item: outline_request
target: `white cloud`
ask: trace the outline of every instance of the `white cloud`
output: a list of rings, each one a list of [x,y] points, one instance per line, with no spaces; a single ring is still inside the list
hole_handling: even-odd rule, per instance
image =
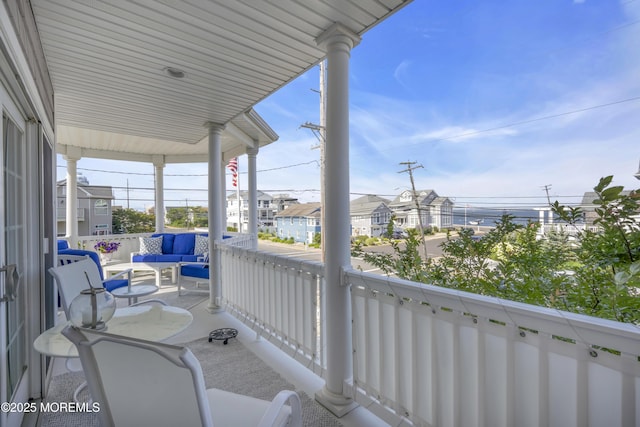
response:
[[[393,74],[394,78],[401,86],[406,87],[406,77],[413,62],[409,60],[403,60],[395,69]]]

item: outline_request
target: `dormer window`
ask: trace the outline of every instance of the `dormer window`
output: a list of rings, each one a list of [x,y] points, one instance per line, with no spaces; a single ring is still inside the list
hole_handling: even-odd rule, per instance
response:
[[[400,197],[400,201],[403,202],[410,202],[413,200],[412,195],[413,194],[409,191],[404,191],[406,192],[401,193]]]

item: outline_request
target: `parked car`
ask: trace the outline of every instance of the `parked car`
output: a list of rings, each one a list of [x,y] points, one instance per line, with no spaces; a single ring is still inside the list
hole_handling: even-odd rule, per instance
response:
[[[407,238],[408,237],[408,233],[404,230],[400,229],[401,230],[394,230],[393,235],[392,233],[392,238],[397,239]]]

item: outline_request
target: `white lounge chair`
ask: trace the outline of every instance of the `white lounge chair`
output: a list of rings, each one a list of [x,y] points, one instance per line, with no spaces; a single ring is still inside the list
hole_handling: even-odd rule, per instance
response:
[[[131,338],[69,326],[62,333],[77,346],[90,391],[94,401],[100,403],[100,410],[97,414],[101,427],[124,426],[214,426],[301,426],[301,406],[298,394],[288,390],[282,391],[270,402],[217,389],[206,389],[200,363],[188,348]]]

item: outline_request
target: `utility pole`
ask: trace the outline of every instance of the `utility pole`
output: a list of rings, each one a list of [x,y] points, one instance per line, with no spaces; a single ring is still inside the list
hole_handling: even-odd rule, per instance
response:
[[[326,60],[322,60],[319,65],[319,74],[320,106],[319,104],[320,112],[319,118],[320,120],[320,127],[319,131],[320,137],[320,153],[321,175],[320,189],[321,193],[320,199],[321,203],[320,221],[321,225],[321,240],[320,244],[321,252],[321,262],[325,262],[325,208],[326,204],[324,182],[325,184],[325,155],[326,133]]]
[[[416,165],[417,162],[406,161],[408,162],[401,162],[398,164],[406,166],[407,168],[397,173],[403,173],[408,172],[410,179],[412,191],[412,197],[416,206],[418,216],[418,220],[422,241],[424,252],[424,258],[426,262],[428,256],[427,251],[426,242],[424,232],[424,228],[422,220],[421,208],[420,203],[417,196],[413,174],[413,170],[424,167],[421,165]]]
[[[326,128],[326,60],[322,60],[319,65],[319,82],[320,108],[320,121],[319,125],[307,122],[299,127],[310,129],[314,134],[318,140],[319,144],[311,149],[320,148],[320,172],[321,176],[320,187],[320,196],[321,210],[320,215],[321,233],[321,241],[320,245],[321,251],[321,261],[324,262],[325,256],[325,213],[325,192],[324,188],[325,160]]]
[[[545,190],[547,199],[549,205],[551,205],[550,197],[549,195],[549,191],[551,187],[551,184],[547,184],[549,185],[544,185],[542,188]]]

